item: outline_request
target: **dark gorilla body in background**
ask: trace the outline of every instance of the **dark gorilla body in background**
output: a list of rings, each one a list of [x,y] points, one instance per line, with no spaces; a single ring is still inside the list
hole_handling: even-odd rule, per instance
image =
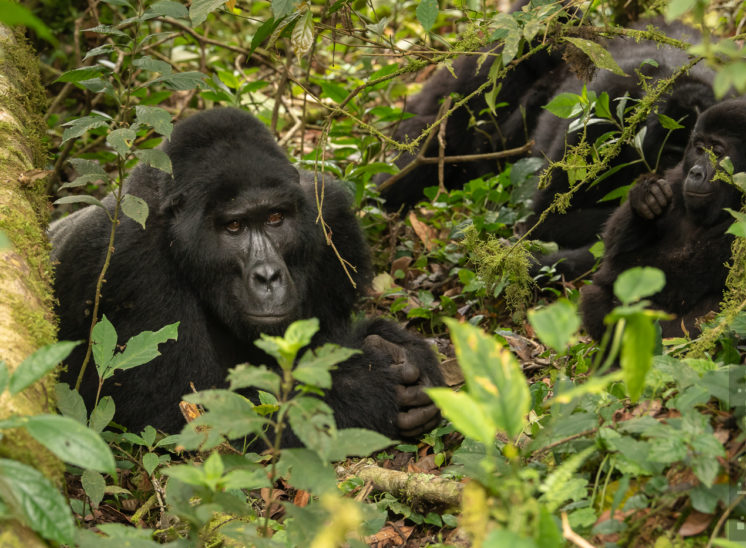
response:
[[[616,304],[612,286],[620,272],[636,266],[651,266],[661,269],[666,274],[666,286],[650,298],[653,307],[674,314],[675,318],[662,323],[663,337],[682,335],[681,323],[693,336],[700,332],[694,320],[719,307],[727,275],[726,263],[730,261],[733,236],[725,234],[734,218],[722,208],[740,209],[742,194],[734,185],[714,179],[715,169],[705,149],[711,149],[719,159],[729,156],[736,172],[746,171],[746,99],[733,99],[713,106],[701,115],[695,127],[682,162],[667,172],[663,179],[651,173],[638,181],[630,192],[628,201],[617,209],[608,221],[604,234],[605,254],[601,266],[592,279],[593,283],[583,288],[581,294],[581,310],[586,331],[598,341],[606,330],[602,320]]]
[[[313,344],[331,342],[364,350],[333,371],[333,386],[323,398],[333,410],[338,427],[366,427],[394,438],[418,434],[437,424],[438,412],[420,388],[443,384],[437,361],[423,340],[382,319],[350,323],[354,304],[372,276],[369,252],[345,191],[333,180],[325,180],[324,220],[329,224],[339,254],[356,267],[354,289],[316,222],[313,174],[299,174],[261,122],[237,109],[220,108],[200,113],[177,125],[165,149],[172,161],[173,176],[141,164],[126,182],[126,191],[147,201],[150,211],[145,230],[129,218],[121,219],[100,310],[116,327],[120,344],[144,330],[155,330],[179,320],[178,341],[160,345],[162,355],[146,365],[118,373],[105,382],[102,395],[113,395],[117,409],[115,420],[136,432],[148,424],[169,432],[178,431],[184,422],[178,407],[181,396],[190,392],[190,381],[199,389],[224,386],[227,369],[241,363],[274,365],[272,359],[252,344],[262,333],[281,334],[293,320],[316,316],[321,328]],[[87,339],[90,322],[91,303],[108,244],[110,223],[104,210],[91,206],[55,223],[50,230],[56,269],[55,291],[59,301],[60,339]],[[96,393],[97,375],[93,362],[87,368],[81,391],[90,409]],[[74,384],[85,353],[83,344],[68,359],[69,370],[62,378]],[[291,431],[283,441],[287,446],[299,443]],[[103,201],[110,210],[115,202],[111,195]],[[403,358],[404,366],[392,364]]]

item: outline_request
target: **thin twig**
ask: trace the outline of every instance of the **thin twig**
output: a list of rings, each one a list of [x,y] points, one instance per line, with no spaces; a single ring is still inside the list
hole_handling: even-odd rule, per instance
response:
[[[593,545],[584,539],[572,530],[569,522],[568,517],[566,512],[562,512],[561,516],[563,537],[577,546],[581,548],[595,548]]]
[[[446,144],[446,134],[448,118],[444,118],[440,125],[438,132],[438,141],[439,145],[438,154],[438,192],[436,197],[442,193],[446,194],[444,178],[444,163]],[[450,95],[445,98],[441,107],[441,111],[446,111],[449,109],[452,100]]]

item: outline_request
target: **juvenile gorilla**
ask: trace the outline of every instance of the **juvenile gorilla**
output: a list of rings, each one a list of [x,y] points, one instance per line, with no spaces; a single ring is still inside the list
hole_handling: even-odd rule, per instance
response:
[[[365,427],[395,438],[415,436],[437,425],[440,415],[422,389],[444,383],[436,359],[424,341],[381,319],[350,324],[355,302],[372,277],[369,253],[346,192],[336,182],[326,179],[323,218],[329,226],[340,255],[354,266],[355,290],[316,221],[313,174],[297,172],[261,121],[237,109],[220,108],[200,113],[177,125],[165,149],[173,164],[173,176],[140,164],[126,183],[126,191],[147,201],[150,212],[145,229],[126,217],[117,229],[115,249],[103,289],[101,310],[117,329],[120,343],[143,330],[155,330],[180,320],[178,341],[160,345],[162,355],[140,368],[120,372],[104,384],[103,393],[113,395],[117,408],[116,421],[135,431],[149,424],[169,432],[178,431],[183,423],[178,406],[181,396],[190,392],[190,381],[199,389],[222,386],[229,368],[241,363],[273,365],[272,359],[252,344],[262,333],[281,334],[293,320],[316,316],[321,328],[313,344],[332,342],[363,350],[333,371],[333,385],[324,398],[333,410],[338,427]],[[50,230],[56,269],[56,284],[61,339],[87,339],[90,322],[91,303],[108,244],[110,224],[105,211],[92,205],[54,224]],[[97,385],[96,367],[88,366],[81,391],[89,407],[94,399]],[[74,383],[85,354],[81,346],[68,360],[69,370],[63,379]],[[291,431],[283,441],[287,446],[300,443]],[[103,201],[111,211],[114,201],[111,195]]]
[[[610,219],[604,233],[605,255],[600,268],[593,277],[593,284],[582,289],[581,308],[586,331],[598,341],[604,333],[603,317],[614,307],[613,286],[616,277],[623,271],[636,266],[652,266],[663,270],[666,276],[666,287],[650,299],[654,307],[673,314],[677,317],[662,324],[663,337],[682,335],[681,322],[690,334],[699,333],[695,319],[717,308],[722,296],[727,274],[726,263],[730,260],[733,237],[724,232],[734,220],[723,208],[739,209],[742,197],[738,188],[715,178],[716,168],[710,160],[710,151],[719,160],[727,156],[732,161],[735,173],[746,170],[746,100],[734,99],[713,106],[701,115],[695,127],[682,162],[667,172],[664,178],[651,175],[639,180],[630,192],[628,201],[616,210]]]

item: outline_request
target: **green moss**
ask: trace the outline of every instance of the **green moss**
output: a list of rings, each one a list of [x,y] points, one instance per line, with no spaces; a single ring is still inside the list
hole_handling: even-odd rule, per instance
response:
[[[59,487],[62,485],[64,468],[64,464],[43,446],[36,441],[23,429],[3,431],[3,436],[0,442],[0,457],[19,461],[30,464],[42,473]]]

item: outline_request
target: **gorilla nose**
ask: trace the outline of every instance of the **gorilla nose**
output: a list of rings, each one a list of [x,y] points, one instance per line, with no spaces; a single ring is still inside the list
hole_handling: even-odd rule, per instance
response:
[[[263,291],[269,293],[284,289],[284,285],[282,267],[268,263],[263,263],[254,267],[251,273],[250,282],[252,289],[256,292]]]
[[[703,167],[697,164],[693,166],[690,170],[688,174],[688,178],[694,183],[698,183],[703,181],[705,177],[705,171]]]

